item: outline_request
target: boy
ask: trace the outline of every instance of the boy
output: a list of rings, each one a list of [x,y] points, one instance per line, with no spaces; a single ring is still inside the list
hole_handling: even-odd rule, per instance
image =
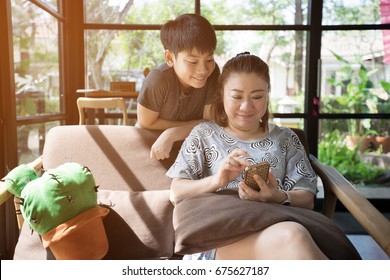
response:
[[[150,157],[161,160],[169,157],[172,146],[175,141],[182,140],[186,137],[195,125],[208,119],[208,114],[212,98],[215,92],[220,71],[214,60],[214,51],[216,47],[216,34],[211,24],[202,16],[194,14],[184,14],[173,20],[171,20],[164,24],[160,32],[161,41],[165,50],[165,63],[150,72],[144,80],[138,100],[137,113],[138,125],[144,128],[164,131],[152,146]]]

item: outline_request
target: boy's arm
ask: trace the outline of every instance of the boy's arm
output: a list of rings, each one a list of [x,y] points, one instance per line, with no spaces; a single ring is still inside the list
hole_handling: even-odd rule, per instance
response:
[[[210,118],[210,112],[209,112],[211,105],[205,105],[203,115],[204,119],[201,119],[189,121],[171,121],[160,119],[158,118],[159,114],[158,112],[155,112],[139,104],[137,106],[137,112],[138,122],[141,127],[154,130],[165,130],[154,143],[151,148],[150,157],[159,160],[169,158],[172,147],[174,142],[178,141],[183,140],[188,136],[194,126]]]
[[[178,141],[183,140],[188,136],[195,125],[204,121],[206,121],[202,119],[193,121],[183,122],[181,126],[174,127],[166,129],[158,138],[154,143],[151,148],[150,157],[154,159],[161,160],[169,158],[172,147],[174,142]]]
[[[137,104],[137,120],[139,125],[143,128],[154,130],[164,130],[171,127],[174,127],[182,125],[184,123],[181,121],[173,121],[161,119],[159,117],[159,112],[156,112],[149,109],[139,104]]]
[[[169,128],[185,126],[189,125],[192,128],[199,123],[211,119],[210,110],[211,105],[204,105],[203,119],[196,120],[190,121],[173,121],[169,120],[159,119],[159,113],[151,110],[137,103],[137,120],[139,125],[144,128],[154,130],[164,130]],[[186,134],[188,135],[190,131]]]

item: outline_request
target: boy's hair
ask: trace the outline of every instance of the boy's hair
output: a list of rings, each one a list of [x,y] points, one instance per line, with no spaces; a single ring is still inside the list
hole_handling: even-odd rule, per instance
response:
[[[208,20],[197,14],[183,14],[176,18],[165,23],[160,32],[160,38],[165,50],[169,50],[174,53],[175,57],[180,51],[186,51],[190,52],[195,48],[201,53],[214,52],[217,42],[215,30]]]
[[[227,115],[224,108],[223,98],[224,92],[224,87],[227,81],[231,76],[232,74],[241,73],[253,73],[261,77],[268,85],[268,92],[271,88],[269,69],[268,65],[260,58],[258,56],[252,55],[248,52],[237,54],[237,55],[228,61],[224,66],[220,75],[216,92],[213,103],[211,107],[211,113],[214,121],[219,125],[223,127],[227,127],[228,123]],[[269,109],[269,105],[268,103],[266,112],[262,118],[259,126],[264,126],[268,124],[269,119],[271,116]]]

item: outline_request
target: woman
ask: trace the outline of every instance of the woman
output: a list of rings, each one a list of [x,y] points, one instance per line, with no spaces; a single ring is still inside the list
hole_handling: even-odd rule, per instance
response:
[[[213,122],[202,123],[194,128],[184,144],[175,163],[166,174],[173,179],[171,187],[171,200],[174,204],[178,200],[192,195],[217,191],[228,188],[237,188],[240,199],[271,203],[278,203],[311,209],[314,207],[314,197],[317,191],[316,175],[312,169],[303,147],[295,133],[287,128],[268,123],[270,115],[269,108],[270,79],[268,65],[258,57],[247,53],[242,53],[228,61],[223,68],[215,100],[212,106]],[[209,251],[185,256],[186,259],[328,259],[317,246],[306,229],[301,224],[289,221],[274,224],[231,244]],[[246,166],[263,161],[269,162],[271,167],[266,181],[256,174],[254,178],[261,191],[255,191],[243,182],[243,171]]]

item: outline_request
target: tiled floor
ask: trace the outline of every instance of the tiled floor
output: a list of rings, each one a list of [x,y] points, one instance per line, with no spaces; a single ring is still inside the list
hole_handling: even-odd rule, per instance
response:
[[[386,254],[377,244],[371,237],[372,236],[364,235],[347,235],[359,253],[363,260],[388,260],[390,259]]]
[[[364,230],[354,218],[347,212],[336,212],[334,218],[335,223],[345,232],[361,256],[363,260],[389,260],[389,258],[386,254],[372,238],[372,237],[366,234]],[[386,217],[390,218],[390,213],[383,213]]]
[[[354,218],[347,212],[336,212],[334,219],[339,226],[347,235],[364,260],[389,260],[389,258],[386,254],[370,236],[366,234],[364,230]],[[384,199],[388,200],[390,197],[390,187],[359,187],[358,189],[366,198],[371,199]],[[317,195],[318,198],[323,198],[323,191],[322,186],[320,181],[319,183],[319,192]],[[386,212],[389,211],[386,209],[384,214],[390,221],[390,213]]]

